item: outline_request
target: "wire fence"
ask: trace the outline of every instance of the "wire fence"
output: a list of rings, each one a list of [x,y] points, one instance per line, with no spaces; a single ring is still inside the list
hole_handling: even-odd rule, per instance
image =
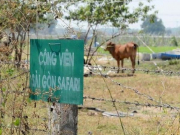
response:
[[[130,69],[132,68],[123,68],[119,69],[119,70],[123,72],[128,71],[132,71],[139,72],[148,73],[146,74],[151,73],[152,73],[160,75],[167,75],[172,76],[170,75],[175,76],[180,76],[180,71],[176,71],[170,70],[166,71],[168,70],[157,69],[159,70],[142,69],[143,68],[139,69],[141,68]],[[86,67],[88,67],[90,71],[94,72],[95,75],[95,72],[99,70],[104,71],[108,70],[116,72],[118,71],[118,69],[117,67],[100,66],[98,66],[94,65],[96,66],[88,65],[86,65]]]
[[[27,133],[36,134],[40,134],[47,133],[47,134],[51,132],[51,127],[53,124],[51,122],[53,118],[52,112],[50,111],[51,103],[47,103],[42,101],[33,101],[29,100],[29,96],[30,92],[29,87],[29,82],[25,83],[27,82],[29,77],[29,70],[25,67],[29,67],[29,63],[26,61],[19,62],[22,66],[18,69],[14,68],[17,62],[7,61],[2,61],[0,64],[1,73],[0,76],[0,93],[1,98],[0,103],[0,107],[1,119],[0,117],[1,125],[1,131],[7,131],[2,133],[6,135],[13,134],[29,134]],[[96,66],[87,66],[92,71],[92,75],[100,75],[102,78],[110,80],[112,84],[120,87],[123,89],[127,89],[130,90],[138,96],[145,98],[145,103],[138,101],[134,102],[126,100],[111,99],[94,97],[90,95],[91,96],[84,96],[84,102],[88,101],[86,100],[105,102],[111,102],[116,105],[120,104],[129,105],[133,105],[143,107],[147,107],[166,108],[174,110],[178,112],[180,108],[170,104],[157,101],[157,99],[150,95],[144,93],[137,89],[123,84],[116,81],[110,76],[104,72],[108,70],[117,71],[117,67],[100,66],[102,67]],[[141,69],[136,69],[136,72],[150,73],[171,75],[178,76],[180,75],[180,72],[172,71],[155,70]],[[132,69],[125,68],[120,70],[128,71],[132,71]],[[94,79],[97,76],[93,76]],[[153,102],[148,102],[147,100],[151,101]],[[89,106],[92,107],[94,106]]]
[[[0,82],[1,90],[0,88],[1,96],[1,105],[0,109],[1,117],[1,129],[5,135],[14,134],[43,134],[47,134],[51,132],[50,124],[53,118],[52,112],[50,111],[51,103],[47,103],[42,101],[33,101],[29,100],[29,95],[30,93],[28,85],[29,84],[25,84],[26,77],[29,76],[29,71],[23,69],[23,67],[18,70],[14,69],[14,63],[10,65],[10,62],[2,63],[0,67],[1,69],[1,78]],[[111,81],[113,85],[119,86],[123,89],[127,89],[130,90],[138,96],[145,98],[145,103],[140,101],[132,102],[133,101],[113,99],[93,97],[92,95],[88,96],[84,96],[84,100],[85,104],[89,100],[93,101],[106,102],[110,102],[114,104],[119,105],[117,104],[131,105],[143,107],[147,107],[166,108],[174,110],[179,111],[179,107],[174,106],[167,103],[162,103],[152,96],[141,92],[137,89],[129,86],[124,85],[116,81],[111,77],[105,74],[102,74],[96,70],[96,72],[93,71],[92,74],[98,74],[102,76],[102,77]],[[102,66],[103,69],[108,69],[115,70],[118,68]],[[173,75],[178,75],[179,77],[179,72],[171,71],[172,72],[167,71]],[[146,73],[147,69],[140,69],[135,71],[140,71]],[[154,70],[150,72],[158,74],[162,73]],[[91,66],[91,68],[99,68],[95,66]],[[104,107],[96,109],[103,110]],[[127,69],[124,71],[131,70],[132,69]],[[91,77],[96,79],[96,76]],[[162,72],[167,73],[166,71],[162,71]],[[148,102],[148,100],[151,101],[153,102]],[[104,110],[108,111],[107,109]],[[84,86],[87,87],[89,86]],[[92,107],[94,106],[89,106]]]
[[[54,117],[54,112],[55,110],[52,102],[37,101],[33,101],[29,99],[29,95],[31,94],[31,90],[29,88],[29,52],[26,47],[27,51],[23,51],[23,55],[25,56],[25,60],[21,61],[10,61],[7,57],[3,57],[0,61],[0,135],[7,135],[14,134],[21,135],[33,134],[37,135],[48,134],[52,134],[53,127],[57,122]],[[117,67],[109,66],[99,66],[88,66],[88,67],[92,73],[90,78],[85,78],[84,94],[89,96],[84,96],[84,104],[81,108],[88,108],[92,110],[98,110],[98,112],[110,111],[115,110],[117,114],[119,110],[123,108],[128,107],[132,105],[136,107],[146,107],[165,108],[173,110],[179,113],[178,103],[174,105],[175,104],[166,103],[158,100],[158,97],[156,97],[152,94],[147,94],[143,92],[146,90],[140,90],[131,86],[128,84],[121,83],[106,73],[108,69],[115,72],[118,70]],[[106,121],[106,124],[101,125],[102,119],[102,115],[98,115],[98,117],[93,118],[89,118],[87,112],[85,116],[81,115],[82,111],[79,116],[79,134],[101,134],[102,130],[106,133],[106,128],[110,128],[109,134],[118,134],[122,133],[120,127],[124,128],[124,133],[128,132],[129,134],[132,129],[125,126],[127,123],[120,119],[120,125],[119,122],[114,125],[112,123],[106,127],[105,125],[110,122],[110,120]],[[159,75],[176,76],[180,76],[180,72],[170,70],[169,71],[161,70],[137,69],[139,68],[135,69],[136,73],[142,72],[144,74],[153,73]],[[120,96],[115,98],[114,94],[119,94],[115,91],[119,89],[128,90],[127,99],[123,99],[119,100]],[[141,101],[132,101],[130,96],[133,94],[135,100],[137,96],[138,97],[142,98]],[[51,93],[51,91],[45,93],[37,91],[36,94],[46,95]],[[132,69],[128,68],[124,68],[120,71],[132,71]],[[89,122],[83,122],[87,117]],[[95,118],[95,124],[90,120]],[[89,92],[92,90],[95,90],[93,94]],[[92,129],[94,131],[89,131],[87,127]],[[89,103],[89,101],[96,102],[93,104]],[[165,126],[170,131],[169,125]],[[106,101],[112,103],[106,105]],[[99,79],[104,79],[100,83]],[[95,84],[93,84],[93,80],[96,80]],[[96,94],[96,91],[100,91],[100,93]],[[118,131],[113,131],[115,127]],[[179,124],[172,123],[172,125],[177,125]],[[91,128],[91,125],[93,125],[96,127]],[[19,69],[16,65],[20,65]],[[107,93],[105,89],[109,89]],[[103,84],[103,87],[98,86]],[[117,37],[120,35],[118,33]],[[144,86],[147,88],[149,86]],[[61,120],[58,115],[59,120]],[[85,128],[85,131],[82,129]],[[70,34],[73,32],[69,32]]]
[[[103,69],[105,72],[105,69],[109,69],[113,71],[117,71],[119,69],[115,67],[100,66],[102,67],[96,66],[86,65],[92,73],[92,75],[99,75],[105,78],[107,78],[115,85],[117,85],[123,88],[124,89],[128,89],[132,91],[138,95],[144,97],[149,100],[155,102],[155,104],[148,103],[144,104],[143,103],[135,102],[121,101],[114,99],[94,98],[96,97],[85,96],[84,99],[88,99],[102,101],[114,102],[128,104],[133,104],[139,106],[159,107],[162,108],[162,107],[167,108],[174,109],[178,111],[179,111],[179,107],[175,107],[170,105],[170,104],[163,103],[158,101],[154,98],[151,96],[147,94],[142,93],[137,89],[127,86],[123,85],[123,84],[116,81],[112,79],[113,78],[105,73],[104,75],[101,71]],[[150,72],[160,75],[158,74],[171,75],[179,76],[180,74],[180,72],[172,71],[155,70],[141,69],[135,69],[135,71],[141,71],[145,73],[150,73]],[[122,71],[132,71],[132,69],[124,68],[123,67]]]
[[[84,100],[88,100],[88,99],[92,101],[98,101],[107,102],[111,102],[123,104],[132,105],[145,107],[149,107],[164,108],[174,109],[178,111],[179,111],[180,108],[178,107],[174,107],[170,105],[166,104],[158,105],[160,104],[145,103],[140,103],[137,101],[138,102],[123,101],[118,100],[114,99],[113,100],[111,99],[97,98],[89,96],[85,96],[84,99]]]
[[[14,68],[14,64],[8,64],[1,64],[0,67],[1,71],[0,88],[0,134],[5,135],[16,134],[20,135],[33,134],[40,135],[45,133],[47,134],[51,133],[51,122],[52,118],[50,109],[51,103],[47,103],[42,101],[33,101],[29,99],[29,96],[30,92],[28,79],[29,77],[29,71],[25,71],[21,68],[17,70],[17,69]]]

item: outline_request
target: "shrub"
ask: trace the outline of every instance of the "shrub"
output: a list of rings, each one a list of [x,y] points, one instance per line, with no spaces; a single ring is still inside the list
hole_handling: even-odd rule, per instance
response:
[[[178,45],[178,43],[175,36],[174,35],[171,39],[171,41],[172,45],[177,47]]]
[[[176,59],[172,60],[169,60],[169,65],[176,65],[180,63],[180,61]]]

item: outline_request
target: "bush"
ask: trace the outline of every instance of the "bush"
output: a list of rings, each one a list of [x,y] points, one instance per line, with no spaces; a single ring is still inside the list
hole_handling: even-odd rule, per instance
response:
[[[177,47],[178,45],[178,43],[175,36],[173,36],[171,40],[172,45]]]
[[[171,60],[169,61],[169,65],[176,65],[180,63],[180,61],[176,59],[175,60]]]

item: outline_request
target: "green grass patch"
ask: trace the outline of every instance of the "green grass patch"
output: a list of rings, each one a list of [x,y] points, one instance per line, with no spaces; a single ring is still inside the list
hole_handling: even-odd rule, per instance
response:
[[[161,46],[153,47],[149,47],[149,48],[144,46],[140,46],[142,47],[139,47],[139,52],[144,53],[154,53],[152,52],[159,53],[163,52],[172,51],[173,49],[177,49],[177,47],[171,46]]]
[[[179,47],[169,46],[159,46],[155,47],[157,46],[152,47],[148,47],[150,48],[144,46],[140,46],[139,48],[139,52],[142,53],[154,53],[152,52],[159,53],[164,52],[171,51],[178,48]],[[100,48],[97,50],[99,53],[105,54],[109,54],[109,52],[108,51],[104,51],[104,49]]]
[[[97,51],[99,53],[105,54],[109,54],[109,52],[108,51],[104,51],[104,49],[100,47],[99,47]]]

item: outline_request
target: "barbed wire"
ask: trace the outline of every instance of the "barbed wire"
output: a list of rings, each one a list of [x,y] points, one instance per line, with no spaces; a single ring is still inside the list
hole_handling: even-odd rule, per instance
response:
[[[29,71],[25,71],[25,72],[19,74],[9,78],[4,79],[0,79],[0,83],[4,81],[11,80],[15,79],[26,74],[27,73],[29,73]]]
[[[166,103],[167,104],[163,104],[157,101],[152,96],[142,93],[137,89],[127,86],[123,85],[123,84],[116,81],[112,79],[109,75],[105,75],[100,72],[101,73],[92,72],[92,74],[96,74],[97,76],[97,74],[102,76],[102,77],[110,79],[111,81],[112,82],[117,85],[125,89],[127,89],[131,90],[136,94],[140,96],[142,96],[149,100],[154,102],[158,104],[160,106],[167,108],[175,109],[175,110],[179,111],[179,108],[177,107],[172,106]],[[110,100],[112,101],[115,99]],[[113,103],[115,103],[114,101]]]
[[[114,103],[119,103],[130,104],[138,106],[155,107],[160,107],[173,109],[179,111],[179,108],[177,107],[172,106],[168,104],[160,104],[162,103],[155,101],[157,100],[152,97],[146,94],[140,92],[136,89],[126,86],[113,80],[110,76],[106,75],[100,74],[101,75],[105,78],[106,78],[110,79],[113,83],[121,87],[132,90],[133,91],[137,94],[146,98],[149,100],[153,101],[157,104],[144,103],[134,102],[125,101],[121,101],[114,99],[106,99],[100,98],[88,97],[84,97],[84,99],[88,99],[92,100],[103,101],[112,102],[114,106],[116,104]],[[24,72],[17,75],[13,76],[10,78],[9,79],[14,79],[23,75],[24,74],[29,73],[29,71],[25,72]],[[116,67],[112,67],[102,66],[104,69],[104,70],[109,68],[110,69],[114,70],[114,72],[117,68]],[[136,71],[143,71],[145,72],[146,70],[148,74],[151,70],[147,70],[141,69],[137,70],[136,68]],[[161,73],[160,71],[154,70],[155,73]],[[97,66],[90,66],[98,69],[100,68]],[[4,81],[8,79],[2,79],[1,81],[0,79],[0,83],[2,81]],[[125,69],[125,71],[128,70],[126,71],[130,70],[130,71],[133,69]],[[93,72],[93,74],[97,74],[97,72]],[[173,70],[172,74],[176,73]],[[35,129],[35,131],[37,131],[40,129]],[[46,132],[49,130],[43,130]],[[28,93],[26,92],[20,92],[23,93]],[[51,93],[47,93],[45,94],[49,94]],[[15,92],[17,91],[12,91]],[[123,68],[122,70],[124,70]]]
[[[29,64],[29,61],[26,60],[18,61],[4,60],[0,60],[0,64],[4,65],[5,64],[15,64],[13,65],[20,64]]]
[[[113,100],[109,99],[99,98],[87,96],[82,97],[85,99],[83,100],[89,99],[93,101],[94,100],[98,101],[111,102],[118,103],[129,104],[130,106],[130,104],[138,106],[151,107],[167,108],[179,111],[180,108],[178,107],[174,107],[168,104],[157,104],[143,103],[139,103],[138,101],[134,102],[126,101],[122,101],[114,99]]]
[[[162,70],[156,70],[142,69],[135,68],[134,71],[141,71],[148,74],[149,73],[162,74],[169,75],[173,75],[180,76],[180,71],[174,71],[170,70],[168,71],[160,69]],[[85,66],[89,67],[90,70],[94,70],[94,68],[97,72],[98,70],[98,69],[106,71],[104,70],[109,69],[113,71],[117,71],[118,69],[119,68],[115,67],[101,66],[87,65]],[[133,71],[133,69],[129,68],[122,68],[120,69],[119,70],[121,71]]]
[[[153,104],[146,102],[148,103],[141,103],[137,101],[133,102],[129,101],[126,100],[122,101],[116,99],[112,99],[98,98],[89,96],[85,96],[82,98],[86,101],[88,99],[94,101],[94,100],[97,101],[107,102],[118,103],[132,105],[138,106],[149,107],[164,108],[168,108],[170,109],[179,111],[180,108],[179,107],[175,107],[168,104]],[[27,93],[27,91],[23,91],[9,90],[11,91],[7,91],[5,92],[20,94]]]
[[[134,91],[134,93],[136,93],[138,95],[145,97],[149,100],[153,101],[159,104],[161,102],[156,101],[152,96],[139,92],[140,91],[134,88],[130,87],[129,87],[115,81],[111,78],[109,76],[106,78],[108,78],[117,85],[126,89],[128,89]],[[174,107],[168,104],[160,104],[165,107],[168,106],[170,107],[168,108],[179,110],[177,107]]]

